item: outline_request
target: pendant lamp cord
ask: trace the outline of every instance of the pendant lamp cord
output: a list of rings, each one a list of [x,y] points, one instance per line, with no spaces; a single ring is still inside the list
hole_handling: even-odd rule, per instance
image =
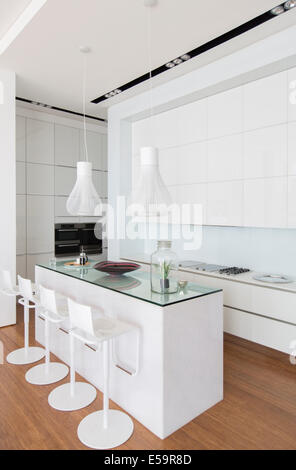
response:
[[[84,143],[85,157],[87,162],[89,161],[87,143],[86,124],[86,79],[87,65],[86,61],[87,59],[86,54],[84,54],[83,61],[83,113],[84,119],[83,117],[84,135]]]
[[[149,98],[150,118],[154,117],[153,116],[153,110],[152,93],[153,89],[152,78],[152,7],[148,7],[147,10],[147,53],[148,57],[149,79]]]

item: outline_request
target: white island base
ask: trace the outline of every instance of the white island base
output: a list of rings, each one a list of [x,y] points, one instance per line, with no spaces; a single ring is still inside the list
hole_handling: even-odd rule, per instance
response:
[[[133,332],[116,340],[115,345],[114,363],[110,372],[110,398],[123,409],[161,439],[165,438],[223,399],[223,297],[220,291],[162,306],[128,295],[124,292],[118,292],[46,267],[36,266],[36,283],[41,284],[75,300],[80,303],[103,309],[105,314],[134,324],[140,329],[139,368],[137,375],[132,375],[137,368],[137,335]],[[75,368],[78,373],[102,392],[103,374],[103,353],[100,349],[96,351],[76,340],[75,347]],[[50,325],[50,350],[68,365],[70,358],[68,327]],[[36,340],[44,345],[44,323],[36,312]]]

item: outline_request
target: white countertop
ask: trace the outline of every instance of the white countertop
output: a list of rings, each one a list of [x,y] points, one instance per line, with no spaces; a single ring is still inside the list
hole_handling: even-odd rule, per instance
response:
[[[192,273],[207,277],[229,280],[229,281],[243,283],[273,289],[279,290],[287,292],[296,293],[296,281],[291,283],[283,284],[261,282],[257,280],[253,279],[253,276],[263,274],[253,271],[248,272],[237,275],[230,275],[220,274],[217,272],[210,272],[200,271],[195,269],[185,268],[181,267],[178,271]],[[150,256],[146,254],[134,254],[136,255],[124,256],[120,259],[137,262],[143,264],[150,264]]]

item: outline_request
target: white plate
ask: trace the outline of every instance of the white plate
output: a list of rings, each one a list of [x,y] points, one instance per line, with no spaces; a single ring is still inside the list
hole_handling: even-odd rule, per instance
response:
[[[252,278],[254,279],[262,282],[273,283],[289,283],[294,282],[294,279],[291,278],[286,276],[276,275],[263,274],[261,275],[257,275]]]

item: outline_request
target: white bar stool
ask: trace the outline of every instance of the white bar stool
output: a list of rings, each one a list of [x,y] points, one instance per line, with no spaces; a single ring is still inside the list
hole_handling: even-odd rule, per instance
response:
[[[24,348],[21,348],[10,353],[7,357],[7,362],[12,364],[19,365],[23,365],[33,363],[38,361],[43,358],[45,354],[45,349],[38,347],[29,347],[29,309],[35,308],[38,303],[38,299],[33,295],[32,284],[29,279],[24,279],[20,276],[18,276],[18,285],[19,293],[22,297],[19,301],[20,304],[24,306]],[[34,304],[30,306],[30,300]]]
[[[110,343],[114,338],[136,329],[129,324],[112,318],[94,318],[90,307],[78,304],[72,300],[68,298],[69,312],[72,327],[71,336],[75,337],[81,341],[90,345],[97,345],[103,343],[104,365],[104,387],[103,410],[92,413],[83,419],[80,423],[77,431],[80,441],[87,446],[94,449],[108,449],[116,447],[122,444],[128,440],[132,434],[134,427],[133,422],[128,415],[118,410],[109,410],[109,367]]]
[[[18,287],[13,285],[10,271],[6,270],[1,270],[1,285],[0,292],[4,295],[18,297],[20,294]]]
[[[70,317],[70,323],[71,325],[69,333],[70,347],[70,382],[57,387],[48,395],[48,402],[51,407],[60,411],[74,411],[86,407],[96,399],[97,391],[93,385],[83,382],[79,382],[75,381],[75,367],[74,342],[75,338],[71,333],[72,325],[72,321]]]
[[[49,323],[58,324],[63,323],[68,316],[68,312],[66,298],[58,295],[52,290],[46,288],[39,284],[40,303],[41,311],[39,315],[45,319],[45,363],[36,366],[28,370],[24,378],[30,383],[36,385],[45,385],[54,383],[60,381],[68,375],[69,369],[65,364],[54,362],[50,362],[49,329]]]

